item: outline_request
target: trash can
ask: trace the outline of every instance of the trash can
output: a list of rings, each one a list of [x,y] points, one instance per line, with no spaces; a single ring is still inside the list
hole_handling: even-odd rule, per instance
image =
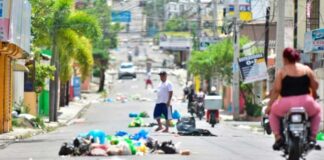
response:
[[[73,83],[74,97],[78,97],[81,98],[81,78],[79,77],[74,77],[73,79]]]
[[[45,90],[43,90],[39,95],[39,99],[38,103],[39,107],[38,106],[39,110],[39,115],[42,116],[48,116],[49,114],[49,91]]]

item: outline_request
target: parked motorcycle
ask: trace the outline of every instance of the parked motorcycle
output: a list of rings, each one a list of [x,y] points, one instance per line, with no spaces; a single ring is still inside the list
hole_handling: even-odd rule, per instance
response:
[[[314,150],[321,150],[320,146],[313,143],[310,143],[309,138],[311,134],[309,117],[308,116],[304,108],[302,107],[294,107],[289,110],[289,111],[281,121],[281,136],[283,139],[284,143],[279,150],[282,150],[284,153],[284,157],[285,157],[289,160],[296,160],[305,159],[305,157],[309,151]],[[268,126],[267,123],[267,118],[264,118],[263,126]],[[269,127],[264,129],[269,130]],[[268,130],[267,133],[269,133]]]

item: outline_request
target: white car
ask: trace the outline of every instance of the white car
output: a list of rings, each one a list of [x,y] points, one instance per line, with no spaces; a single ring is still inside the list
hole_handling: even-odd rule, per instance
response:
[[[125,62],[121,64],[119,68],[118,77],[120,79],[122,79],[124,77],[131,77],[136,78],[135,68],[133,64],[134,63],[127,62],[127,63]]]

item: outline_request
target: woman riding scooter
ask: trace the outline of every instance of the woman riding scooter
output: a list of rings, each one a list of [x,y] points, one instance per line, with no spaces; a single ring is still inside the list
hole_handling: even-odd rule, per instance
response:
[[[284,143],[283,139],[280,133],[280,120],[292,107],[301,106],[305,109],[307,113],[310,118],[311,126],[311,133],[310,142],[316,143],[315,138],[318,131],[321,119],[321,109],[320,105],[316,102],[313,96],[316,96],[316,91],[319,85],[314,73],[309,67],[299,63],[300,57],[299,53],[294,49],[290,48],[286,48],[283,52],[283,60],[284,66],[280,69],[276,75],[273,88],[271,92],[271,96],[266,111],[266,113],[270,115],[269,119],[271,128],[275,136],[275,144],[273,145],[273,149],[278,150]]]

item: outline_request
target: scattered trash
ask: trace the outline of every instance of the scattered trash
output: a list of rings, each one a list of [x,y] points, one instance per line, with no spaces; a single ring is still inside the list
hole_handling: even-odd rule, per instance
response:
[[[20,114],[19,113],[18,118],[24,118],[28,120],[31,120],[37,118],[35,116],[28,114]]]
[[[70,143],[64,142],[61,147],[59,153],[60,156],[108,156],[119,155],[117,156],[126,155],[145,155],[149,153],[168,154],[175,154],[180,153],[186,155],[190,155],[190,151],[189,154],[183,151],[180,152],[179,149],[180,143],[175,144],[171,141],[165,141],[160,143],[149,136],[149,132],[145,130],[141,130],[133,135],[128,133],[125,131],[117,131],[115,135],[107,135],[101,130],[92,130],[87,133],[82,133]],[[104,136],[105,141],[101,140]]]
[[[182,150],[181,149],[180,154],[186,156],[190,155],[190,151],[188,150]]]
[[[144,111],[142,112],[138,114],[139,113],[135,113],[133,112],[129,113],[129,117],[132,118],[140,117],[143,118],[149,118],[150,117],[148,113]]]
[[[196,126],[194,117],[183,117],[177,122],[176,127],[177,125],[178,135],[183,136],[217,136],[213,134],[208,130],[204,129],[197,129]]]
[[[132,128],[133,127],[140,127],[145,124],[144,123],[144,122],[142,118],[141,117],[137,117],[127,126]]]
[[[12,117],[14,118],[18,118],[18,112],[16,111],[12,111]]]
[[[116,132],[115,136],[121,137],[126,136],[129,134],[125,131],[119,131],[117,132]]]
[[[193,130],[184,131],[180,131],[177,133],[181,136],[217,136],[213,134],[208,130],[204,129],[191,129]]]
[[[142,111],[139,115],[139,117],[145,118],[149,118],[150,117],[148,113],[145,111],[143,113]]]
[[[319,132],[316,138],[318,141],[324,141],[324,132],[320,132],[320,134]]]
[[[115,101],[111,98],[107,98],[106,100],[105,98],[105,102],[110,103]]]
[[[102,144],[105,144],[106,140],[106,135],[104,131],[100,130],[92,130],[88,133],[87,137],[90,137],[91,140],[93,138],[95,142]]]
[[[129,113],[129,117],[132,118],[138,117],[138,114],[136,113]]]
[[[195,119],[194,117],[183,117],[177,122],[176,126],[178,131],[188,131],[192,130],[196,128]]]
[[[172,114],[172,118],[174,119],[178,119],[178,121],[181,117],[180,113],[176,110],[174,110],[174,112]]]

